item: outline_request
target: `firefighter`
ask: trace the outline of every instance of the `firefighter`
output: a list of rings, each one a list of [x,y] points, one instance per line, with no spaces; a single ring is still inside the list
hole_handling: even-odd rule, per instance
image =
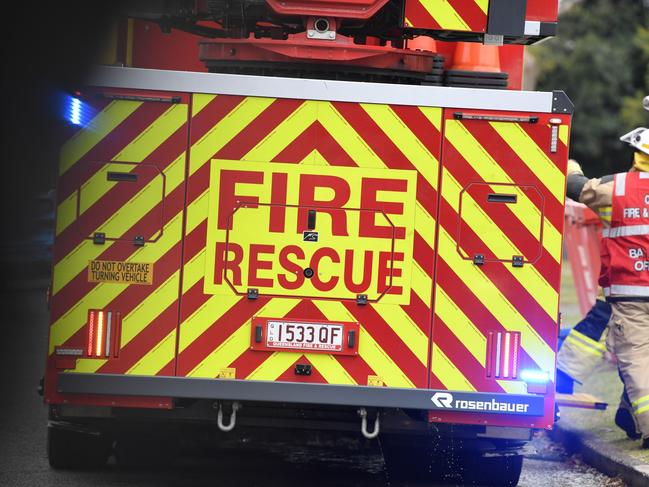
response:
[[[584,175],[578,163],[570,160],[568,170],[568,196],[585,204],[595,210],[611,206],[612,210],[610,225],[603,219],[604,228],[601,248],[602,268],[599,282],[612,309],[610,328],[607,344],[617,358],[619,371],[626,388],[620,403],[617,416],[626,416],[627,435],[637,437],[636,427],[642,438],[642,448],[649,448],[649,376],[646,372],[649,367],[649,129],[638,128],[619,138],[634,148],[633,166],[628,173],[615,174],[589,180]]]
[[[603,292],[600,287],[600,294],[594,304],[582,321],[573,327],[561,346],[557,358],[556,390],[558,393],[573,394],[574,382],[582,383],[590,376],[605,357],[607,349],[606,342],[608,335],[608,327],[612,312],[611,305],[603,299]],[[631,409],[630,403],[625,387],[615,418],[615,424],[624,431],[630,439],[639,439],[641,435]]]
[[[598,297],[594,305],[580,322],[572,328],[562,344],[557,357],[557,368],[556,391],[560,393],[573,394],[574,381],[582,384],[603,360],[606,349],[605,343],[607,334],[607,329],[611,314],[611,305]]]

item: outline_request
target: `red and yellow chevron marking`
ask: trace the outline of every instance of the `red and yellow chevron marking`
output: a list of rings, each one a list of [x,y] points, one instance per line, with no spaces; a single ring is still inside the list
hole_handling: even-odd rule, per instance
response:
[[[410,27],[452,31],[485,32],[487,27],[487,20],[489,4],[489,0],[406,0],[406,24]]]
[[[470,383],[455,382],[455,386],[467,391],[479,384],[479,390],[499,390],[524,392],[516,383],[502,380],[484,384],[484,373],[475,373],[486,366],[486,336],[491,331],[516,331],[521,333],[523,354],[521,368],[533,367],[552,372],[554,366],[561,257],[561,241],[567,153],[567,119],[559,130],[561,140],[556,153],[547,153],[552,131],[548,124],[526,124],[514,122],[457,120],[449,113],[445,118],[444,162],[442,170],[432,366],[432,373],[438,377],[448,373],[445,358],[461,354],[469,359],[455,362]],[[508,204],[488,202],[487,193],[516,195],[516,204]],[[513,255],[536,256],[520,268],[512,267],[511,260]],[[477,252],[492,260],[481,266],[472,263]],[[463,191],[467,187],[481,190]]]
[[[50,336],[49,341],[48,381],[52,380],[55,347],[85,348],[88,309],[112,310],[121,314],[118,358],[78,358],[74,372],[93,372],[153,374],[158,373],[173,374],[173,367],[163,367],[175,358],[175,335],[178,319],[183,220],[184,189],[189,96],[182,94],[180,103],[170,103],[132,100],[109,100],[90,92],[85,100],[96,112],[94,118],[65,144],[61,152],[57,218],[52,287]],[[124,283],[88,282],[88,265],[91,260],[150,263],[154,269],[152,285],[129,285]],[[108,172],[128,173],[136,176],[136,182],[108,180]],[[94,244],[91,238],[94,232],[104,232],[107,240],[103,245]],[[133,240],[137,236],[145,237],[145,246],[135,246]],[[168,334],[174,334],[172,343],[160,343]]]
[[[435,213],[441,114],[439,109],[235,97],[195,95],[193,108],[186,246],[179,346],[178,375],[215,378],[223,368],[235,368],[237,378],[264,380],[295,380],[292,368],[296,361],[312,363],[319,374],[310,380],[342,384],[367,384],[368,376],[378,374],[388,386],[423,387],[427,382],[428,357],[433,258],[422,253],[420,242],[425,238],[435,238]],[[221,167],[237,168],[236,160],[254,163],[240,167],[296,168],[297,173],[335,174],[335,166],[343,176],[348,168],[365,168],[367,174],[379,174],[387,169],[415,173],[416,198],[409,216],[416,223],[410,244],[413,257],[403,305],[379,303],[360,308],[355,302],[269,297],[250,302],[223,285],[217,289],[205,284],[213,279],[213,274],[206,274],[207,262],[214,261],[214,250],[209,248],[208,213],[214,206],[214,193],[208,195],[210,169],[215,170],[214,160],[230,160]],[[269,353],[249,350],[251,320],[254,315],[306,319],[358,321],[361,325],[358,357],[282,352]],[[242,194],[256,189],[251,185],[242,185]],[[319,171],[308,167],[325,166]],[[351,178],[355,169],[349,169]]]
[[[554,364],[568,131],[567,117],[559,128],[557,153],[550,153],[551,127],[545,114],[536,125],[506,121],[460,120],[438,108],[192,94],[173,104],[94,98],[97,114],[89,127],[77,133],[64,147],[61,158],[50,336],[50,371],[54,368],[54,348],[85,346],[88,309],[115,310],[123,316],[118,357],[78,359],[74,372],[302,381],[338,384],[383,384],[389,387],[425,387],[468,391],[525,392],[524,383],[486,378],[488,332],[507,331],[521,332],[522,365],[551,371]],[[312,289],[298,296],[270,291],[251,301],[245,295],[245,287],[215,285],[216,246],[231,234],[217,227],[223,180],[215,172],[237,170],[286,175],[288,205],[297,201],[295,180],[301,176],[340,177],[349,181],[349,212],[361,204],[355,191],[365,183],[362,177],[380,179],[384,174],[405,182],[403,195],[378,187],[379,201],[403,206],[402,214],[390,216],[406,232],[393,249],[404,256],[393,282],[395,294],[361,306],[339,289],[320,295]],[[358,356],[250,350],[251,320],[256,316],[360,323]],[[87,265],[94,260],[153,264],[153,282],[151,286],[88,282]],[[239,181],[235,186],[237,197],[273,200],[273,188]],[[351,242],[358,231],[358,221],[340,243],[341,248],[359,249],[362,254],[378,248],[386,242]],[[295,363],[310,363],[316,372],[310,377],[295,377],[293,370]],[[129,173],[137,177],[137,183],[109,180],[108,172]],[[263,243],[267,237],[244,232],[238,243]],[[489,194],[507,194],[516,199],[508,204],[489,202]],[[324,233],[333,239],[333,217],[324,213]],[[93,232],[104,232],[107,238],[103,245],[92,242]],[[511,257],[520,255],[526,260],[523,267],[512,267]],[[319,186],[320,201],[332,197],[326,186]],[[482,267],[472,263],[476,252],[486,256]],[[136,235],[147,240],[144,246],[133,245]]]

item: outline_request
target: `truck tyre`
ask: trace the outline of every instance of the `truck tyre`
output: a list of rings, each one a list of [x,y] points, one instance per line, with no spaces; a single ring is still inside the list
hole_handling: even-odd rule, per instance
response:
[[[126,435],[118,438],[116,443],[115,450],[116,460],[119,466],[130,468],[152,468],[169,467],[175,460],[177,453],[177,443],[167,438],[154,435],[149,437],[145,436]]]
[[[516,455],[492,457],[483,457],[478,454],[474,454],[463,457],[460,463],[459,472],[462,482],[468,485],[474,485],[500,487],[515,487],[518,483],[522,471],[523,459],[523,455]]]
[[[48,426],[47,443],[47,453],[50,466],[55,469],[92,469],[102,467],[106,462],[111,452],[112,444],[111,440],[102,435],[71,430],[52,426]]]
[[[426,482],[438,482],[444,478],[444,471],[439,467],[443,465],[435,454],[434,448],[424,442],[413,440],[405,436],[381,436],[381,447],[388,476],[391,482],[412,481],[419,483]]]

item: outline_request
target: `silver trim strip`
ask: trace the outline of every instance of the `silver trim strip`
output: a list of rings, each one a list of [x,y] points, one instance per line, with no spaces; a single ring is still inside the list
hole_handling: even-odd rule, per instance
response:
[[[602,230],[602,238],[613,238],[633,236],[640,236],[649,235],[649,225],[633,225],[629,226],[623,226],[610,228],[606,228]]]
[[[519,403],[530,404],[528,410],[524,412],[517,411],[515,415],[544,416],[544,397],[536,394],[517,394],[444,391],[425,389],[360,386],[262,381],[194,378],[185,377],[122,375],[82,373],[59,373],[57,388],[58,392],[68,394],[90,394],[165,397],[307,404],[324,404],[333,405],[420,409],[427,410],[436,409],[432,399],[435,394],[453,395],[456,399],[476,401],[494,401],[512,404]],[[479,413],[513,414],[509,411],[485,409],[469,411]]]
[[[618,196],[624,196],[625,194],[626,183],[627,173],[621,173],[615,175],[615,195]]]
[[[271,77],[145,69],[100,66],[87,79],[87,85],[102,87],[213,94],[346,102],[390,104],[416,106],[445,107],[459,109],[477,109],[545,113],[552,113],[553,95],[547,92],[538,92],[401,85],[323,80]]]
[[[613,285],[603,289],[604,295],[608,297],[613,295],[620,296],[634,296],[649,297],[649,286],[642,286],[620,285]]]

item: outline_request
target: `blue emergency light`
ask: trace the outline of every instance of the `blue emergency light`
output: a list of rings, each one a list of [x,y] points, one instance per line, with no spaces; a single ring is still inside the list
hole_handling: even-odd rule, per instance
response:
[[[70,123],[77,126],[87,126],[93,117],[94,111],[89,105],[76,96],[66,95],[63,98],[62,116],[65,120]]]
[[[519,376],[521,380],[528,383],[535,384],[547,384],[550,380],[549,375],[547,372],[536,369],[525,369],[520,372]]]

